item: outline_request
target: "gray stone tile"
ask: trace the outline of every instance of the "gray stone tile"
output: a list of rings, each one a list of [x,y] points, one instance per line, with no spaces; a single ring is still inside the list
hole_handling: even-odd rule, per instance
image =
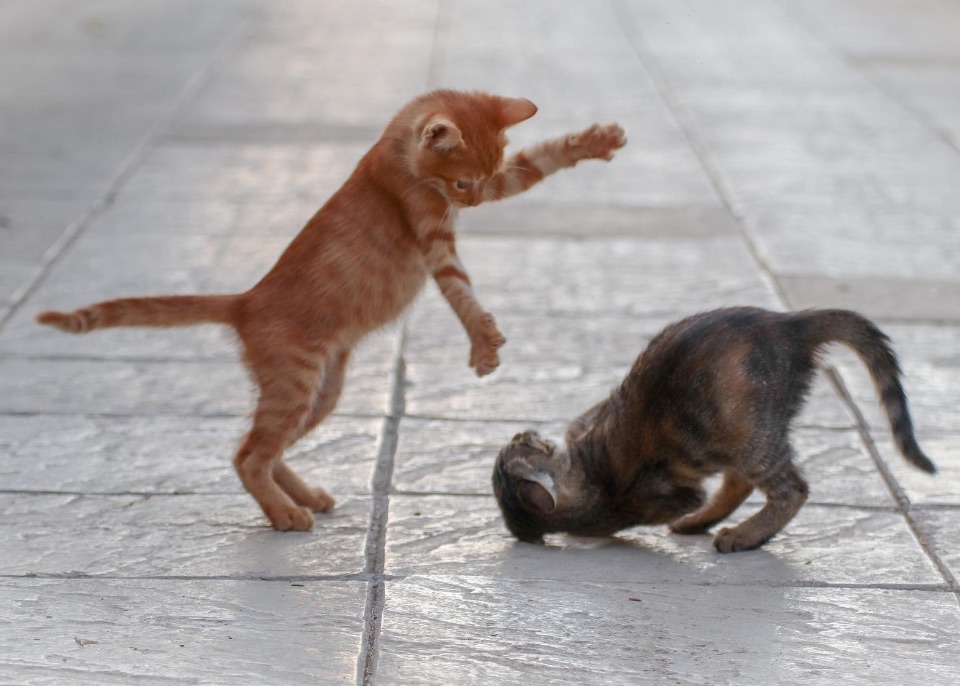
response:
[[[245,418],[53,416],[0,416],[0,448],[5,456],[0,464],[0,483],[5,491],[119,494],[239,494],[244,492],[230,460],[249,423]],[[285,460],[311,484],[322,485],[336,496],[368,492],[382,420],[338,417],[329,417],[320,427],[286,452]]]
[[[156,148],[123,189],[122,198],[127,204],[139,201],[188,202],[211,198],[229,202],[265,202],[311,200],[319,205],[343,183],[373,141],[366,143],[331,143],[315,145],[263,145],[254,143],[239,145],[233,143],[200,146],[166,145]]]
[[[921,61],[917,62],[905,61],[900,62],[883,59],[869,62],[869,67],[872,73],[879,75],[881,80],[895,92],[902,96],[917,110],[942,132],[955,135],[960,134],[960,90],[957,86],[960,82],[960,50],[957,55],[951,62]],[[960,29],[960,20],[956,23]]]
[[[670,534],[665,526],[632,528],[612,538],[588,539],[558,535],[548,536],[548,545],[534,545],[516,542],[503,526],[494,497],[391,495],[389,525],[386,552],[386,573],[398,575],[423,574],[466,574],[507,578],[582,581],[747,585],[753,587],[819,584],[896,585],[943,584],[943,579],[922,551],[900,514],[851,508],[806,505],[786,528],[758,551],[725,555],[714,552],[710,536],[681,536]],[[756,507],[746,506],[731,518],[733,524],[744,519]]]
[[[543,435],[560,442],[566,425],[560,422],[541,424],[514,422],[483,422],[409,419],[402,420],[393,476],[393,487],[402,492],[489,495],[492,465],[500,448],[518,431],[535,427]],[[802,428],[794,430],[793,439],[799,456],[798,463],[803,469],[811,485],[810,502],[891,508],[895,505],[871,459],[863,447],[856,431]]]
[[[937,506],[941,505],[960,506],[960,435],[956,434],[919,433],[918,440],[921,447],[939,469],[936,475],[929,475],[910,466],[897,451],[889,437],[883,435],[876,443],[877,448],[912,504],[922,506],[932,505]]]
[[[955,4],[942,0],[928,0],[917,3],[885,2],[878,3],[867,0],[844,0],[838,3],[827,0],[788,0],[787,4],[797,14],[808,17],[816,28],[828,37],[831,43],[843,51],[858,59],[893,58],[911,59],[960,58],[960,48],[954,40],[960,28],[960,12]]]
[[[707,205],[664,208],[599,204],[580,206],[558,206],[554,203],[538,205],[508,202],[481,206],[474,210],[462,213],[457,222],[457,233],[462,237],[481,235],[520,236],[528,238],[543,236],[587,239],[617,236],[650,239],[684,239],[739,235],[739,222],[726,209]]]
[[[0,316],[4,309],[21,296],[22,290],[28,286],[35,277],[39,267],[31,266],[0,265]]]
[[[366,3],[362,12],[350,11],[338,5],[318,6],[305,12],[262,6],[263,21],[233,58],[214,78],[175,128],[188,132],[193,128],[252,123],[275,125],[316,121],[382,127],[397,109],[414,95],[426,89],[429,74],[436,3],[428,0],[398,4],[387,2]]]
[[[745,228],[757,245],[761,258],[777,274],[788,278],[822,276],[834,279],[863,278],[900,281],[905,279],[957,281],[956,263],[960,252],[960,216],[904,210],[879,213],[855,208],[830,212],[796,212],[772,210],[755,214],[745,220]]]
[[[58,263],[31,300],[31,305],[61,309],[79,307],[95,301],[124,297],[167,294],[210,292],[208,275],[216,261],[224,243],[224,237],[199,235],[179,237],[175,240],[161,234],[148,234],[122,239],[112,236],[82,235]]]
[[[960,509],[955,508],[946,508],[914,509],[911,514],[918,523],[921,531],[931,542],[934,551],[946,565],[956,580],[960,578]]]
[[[180,416],[227,415],[247,416],[254,406],[253,388],[239,362],[122,361],[43,359],[1,359],[0,364],[0,413],[108,414],[127,415],[171,414]],[[337,409],[339,413],[378,415],[387,411],[390,365],[375,362],[368,367],[354,366],[348,376],[346,388]]]
[[[343,683],[353,683],[362,627],[364,584],[356,582],[314,582],[205,580],[7,579],[0,582],[0,597],[9,624],[0,634],[0,678],[12,684],[151,684],[196,683],[233,685]]]
[[[796,309],[817,307],[824,308],[842,308],[856,310],[872,318],[911,319],[920,321],[941,320],[960,322],[960,282],[920,279],[872,278],[781,275],[778,280],[791,306]]]
[[[587,242],[492,238],[460,239],[458,249],[481,301],[494,314],[508,312],[618,312],[639,316],[675,317],[679,313],[692,313],[726,305],[751,305],[775,307],[778,301],[766,280],[760,275],[745,243],[738,236],[720,236],[704,239],[651,240],[607,239]]]
[[[91,234],[127,237],[132,234],[161,234],[171,241],[179,241],[181,235],[205,235],[254,236],[272,240],[280,238],[292,239],[326,200],[339,186],[340,177],[329,179],[318,188],[316,198],[287,197],[281,196],[269,199],[238,200],[213,194],[185,200],[169,200],[120,195],[116,201],[100,214],[87,230]],[[343,169],[344,178],[350,169]]]
[[[0,271],[9,266],[26,266],[40,264],[45,253],[63,233],[69,224],[83,216],[86,209],[68,201],[64,201],[53,198],[5,198],[0,201]]]
[[[388,683],[431,684],[445,681],[452,673],[464,684],[527,684],[534,674],[538,684],[621,684],[654,683],[689,684],[742,683],[821,684],[843,683],[868,684],[919,680],[944,686],[960,678],[955,637],[960,619],[952,594],[862,589],[692,587],[687,585],[593,584],[537,580],[507,580],[458,575],[412,577],[388,583],[377,676]]]
[[[5,552],[0,568],[1,575],[160,577],[223,576],[249,578],[284,576],[321,576],[362,573],[370,498],[364,496],[344,497],[330,514],[317,515],[313,531],[281,534],[272,529],[255,501],[247,495],[114,496],[80,495],[0,494],[0,536]]]

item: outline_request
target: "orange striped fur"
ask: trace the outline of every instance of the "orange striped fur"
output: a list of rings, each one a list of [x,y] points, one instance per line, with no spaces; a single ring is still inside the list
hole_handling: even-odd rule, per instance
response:
[[[492,317],[477,301],[464,266],[456,255],[454,223],[457,209],[518,194],[554,172],[588,158],[607,159],[626,142],[619,126],[592,127],[580,133],[542,142],[503,161],[504,130],[534,115],[536,108],[529,100],[443,90],[417,97],[397,114],[351,176],[306,225],[265,277],[245,294],[132,298],[94,304],[71,313],[43,312],[36,321],[73,333],[118,326],[179,326],[210,322],[232,325],[243,344],[243,358],[260,392],[251,427],[234,458],[235,471],[277,530],[307,530],[313,525],[312,511],[329,512],[335,501],[323,488],[307,486],[282,460],[283,451],[320,423],[334,409],[342,389],[350,351],[366,333],[396,319],[431,275],[464,326],[471,342],[470,365],[482,377],[499,366],[498,350],[505,342]]]

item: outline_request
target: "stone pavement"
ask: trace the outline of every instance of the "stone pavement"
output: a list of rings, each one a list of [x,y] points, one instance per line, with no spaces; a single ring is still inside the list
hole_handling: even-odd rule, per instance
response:
[[[519,1],[502,0],[148,1],[6,0],[0,14],[0,684],[310,684],[959,683],[960,674],[960,5],[949,0]],[[432,288],[404,323],[373,337],[357,356],[339,412],[294,450],[294,467],[339,496],[339,507],[308,533],[273,532],[234,475],[229,461],[252,401],[229,337],[213,327],[169,332],[118,330],[71,338],[32,324],[36,311],[124,295],[238,290],[251,286],[320,203],[337,187],[395,109],[413,95],[436,86],[485,89],[533,99],[541,113],[511,134],[517,146],[599,121],[623,123],[631,141],[612,164],[584,164],[513,200],[463,213],[460,247],[479,294],[508,338],[498,373],[478,381],[467,368],[467,338]],[[515,543],[501,525],[488,479],[496,449],[522,426],[552,433],[614,386],[656,329],[682,315],[729,303],[785,308],[846,305],[878,318],[901,354],[922,443],[942,469],[935,479],[910,470],[895,453],[866,377],[850,354],[836,353],[797,429],[797,443],[812,484],[812,499],[785,531],[760,551],[721,557],[704,537],[673,537],[662,527],[639,528],[605,541],[555,537],[542,547]]]

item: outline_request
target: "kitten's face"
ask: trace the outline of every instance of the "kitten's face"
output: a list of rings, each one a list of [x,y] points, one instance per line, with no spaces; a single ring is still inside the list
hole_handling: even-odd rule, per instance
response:
[[[445,92],[437,95],[437,101],[424,103],[424,113],[418,121],[419,141],[413,156],[414,167],[421,178],[445,197],[449,203],[459,206],[474,206],[482,202],[486,185],[502,166],[504,148],[508,142],[503,130],[533,116],[537,107],[527,100],[502,97],[479,93],[474,94]]]

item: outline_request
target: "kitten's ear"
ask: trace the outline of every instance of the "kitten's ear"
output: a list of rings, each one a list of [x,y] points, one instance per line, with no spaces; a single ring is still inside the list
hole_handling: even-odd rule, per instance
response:
[[[555,495],[539,482],[525,480],[518,486],[518,494],[522,502],[544,513],[549,514],[553,512],[556,506]]]
[[[536,113],[538,109],[536,105],[530,101],[524,98],[500,98],[501,113],[500,114],[500,121],[501,125],[504,129],[524,121],[530,118]]]
[[[421,147],[427,147],[440,152],[452,149],[462,142],[462,134],[459,128],[448,119],[440,115],[434,115],[426,122],[421,131]]]

